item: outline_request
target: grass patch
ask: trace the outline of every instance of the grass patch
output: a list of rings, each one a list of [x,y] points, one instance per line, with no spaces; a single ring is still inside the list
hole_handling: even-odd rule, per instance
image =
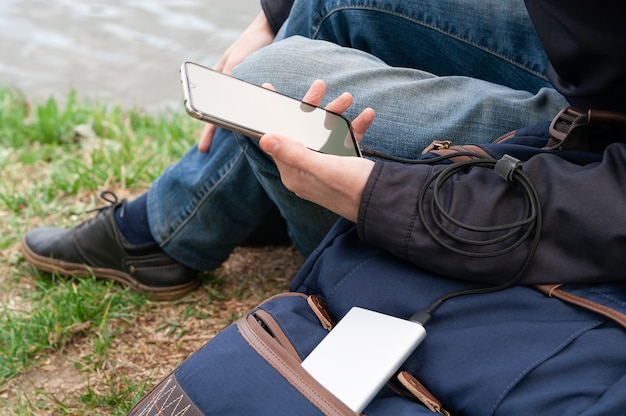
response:
[[[94,196],[94,190],[115,189],[123,193],[144,189],[170,165],[179,159],[199,137],[202,125],[182,112],[171,112],[160,115],[145,114],[137,110],[125,110],[119,107],[102,104],[77,104],[72,93],[62,109],[52,98],[43,104],[31,103],[19,93],[0,88],[0,170],[4,173],[0,179],[0,217],[5,227],[0,239],[0,249],[8,247],[16,235],[25,229],[37,219],[66,216],[59,225],[66,225],[72,221],[70,217],[100,203]]]
[[[69,227],[89,217],[88,210],[105,204],[97,197],[102,190],[112,190],[122,197],[131,198],[143,192],[170,165],[178,160],[199,137],[203,125],[181,111],[147,115],[138,109],[125,109],[105,103],[78,102],[72,93],[62,104],[52,99],[39,103],[31,102],[19,92],[0,88],[0,256],[0,406],[7,415],[124,415],[149,388],[222,329],[268,296],[285,290],[303,259],[291,248],[238,248],[222,268],[208,274],[201,289],[177,301],[155,302],[109,282],[90,279],[66,279],[51,275],[40,275],[25,263],[18,243],[26,230],[43,225]]]
[[[44,222],[52,225],[69,226],[83,219],[85,211],[101,204],[97,197],[100,190],[112,189],[124,196],[143,191],[168,166],[179,159],[199,136],[202,126],[181,111],[154,115],[100,103],[78,103],[72,92],[62,105],[52,98],[42,103],[31,102],[19,92],[0,88],[0,168],[3,174],[0,180],[0,222],[3,232],[0,236],[2,283],[7,292],[0,299],[0,394],[0,405],[12,414],[75,414],[77,406],[85,409],[77,414],[122,414],[145,388],[146,379],[137,379],[137,384],[125,382],[123,373],[95,386],[88,384],[78,393],[70,398],[51,397],[49,392],[36,388],[30,389],[30,395],[20,395],[9,402],[11,384],[21,376],[47,366],[48,357],[75,348],[80,350],[71,355],[67,363],[80,373],[97,374],[110,364],[111,347],[145,309],[149,299],[108,283],[92,279],[68,280],[49,275],[39,276],[23,263],[16,246],[25,231]]]
[[[43,104],[30,103],[18,93],[0,89],[0,168],[3,172],[3,178],[0,182],[0,209],[13,214],[43,216],[49,214],[49,204],[61,198],[106,186],[121,189],[146,188],[169,165],[180,158],[200,134],[201,124],[181,112],[171,112],[161,115],[151,115],[140,112],[102,104],[77,104],[72,93],[62,109],[52,98]]]
[[[132,319],[137,310],[136,306],[146,302],[142,296],[130,293],[126,290],[112,290],[112,282],[98,282],[94,279],[66,280],[53,277],[48,279],[44,278],[37,280],[38,288],[23,293],[19,298],[21,305],[25,305],[24,309],[4,303],[0,312],[0,384],[32,365],[36,365],[45,353],[63,348],[75,337],[88,336],[95,340],[94,347],[94,370],[106,353],[111,341],[116,334],[115,321]]]

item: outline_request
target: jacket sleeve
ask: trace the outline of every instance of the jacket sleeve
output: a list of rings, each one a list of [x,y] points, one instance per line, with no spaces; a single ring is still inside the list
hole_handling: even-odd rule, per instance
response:
[[[261,0],[261,6],[266,16],[271,27],[275,34],[276,34],[285,21],[286,21],[294,1],[295,0]]]
[[[543,221],[538,248],[522,281],[526,284],[547,283],[589,283],[625,279],[626,253],[626,145],[615,144],[607,147],[601,162],[584,165],[570,163],[553,154],[539,154],[524,162],[522,169],[536,189],[539,197]],[[529,253],[532,237],[510,252],[494,257],[475,257],[455,253],[439,244],[426,230],[425,224],[434,224],[430,205],[433,193],[431,188],[424,194],[423,221],[420,215],[419,197],[426,181],[447,165],[406,165],[389,162],[377,162],[369,179],[359,208],[358,231],[361,239],[431,271],[453,278],[493,283],[505,282],[517,274]],[[491,169],[474,167],[451,176],[441,187],[439,193],[442,206],[454,218],[464,223],[481,226],[508,224],[525,216],[524,209],[525,204],[517,187],[506,181]],[[440,222],[445,228],[470,239],[486,238],[459,229],[444,219]],[[479,252],[497,250],[512,242],[508,240],[491,247],[471,247]],[[445,241],[451,241],[439,231],[434,232]]]

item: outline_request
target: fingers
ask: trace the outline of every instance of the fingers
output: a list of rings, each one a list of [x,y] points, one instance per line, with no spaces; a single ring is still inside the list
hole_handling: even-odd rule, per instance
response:
[[[304,96],[302,100],[304,102],[316,106],[320,105],[326,93],[326,85],[324,81],[320,80],[315,80],[312,84],[307,92]]]
[[[285,187],[301,198],[308,200],[324,207],[354,222],[357,221],[360,202],[368,179],[374,166],[374,162],[364,158],[335,156],[312,151],[293,139],[270,134],[266,134],[260,138],[260,145],[262,149],[272,156],[280,173],[281,180]]]
[[[216,128],[216,126],[212,124],[206,124],[203,130],[200,140],[198,144],[198,150],[202,153],[206,153],[209,151],[212,141]]]
[[[357,141],[361,142],[364,135],[371,125],[375,117],[374,109],[366,108],[351,123]],[[326,93],[326,85],[324,81],[320,80],[315,80],[301,101],[317,106],[320,105]],[[345,92],[335,99],[330,102],[324,109],[339,114],[343,114],[353,103],[353,96],[349,93]]]
[[[303,98],[302,101],[315,106],[320,106],[326,93],[326,83],[321,80],[315,80]],[[341,114],[347,110],[352,104],[353,99],[351,94],[347,93],[344,93],[329,103],[325,108],[329,111]]]
[[[356,138],[359,143],[362,141],[364,135],[367,131],[371,125],[374,120],[375,116],[375,111],[371,108],[365,108],[352,122],[352,127]]]
[[[220,58],[218,62],[214,65],[212,69],[219,72],[222,72],[228,58],[228,49]]]
[[[272,84],[268,83],[263,83],[262,86],[263,87],[272,91],[276,91],[276,89]]]
[[[279,170],[282,181],[285,187],[301,197],[306,197],[300,193],[307,190],[303,187],[301,182],[311,169],[308,166],[307,152],[312,153],[301,144],[294,140],[270,134],[262,136],[259,143],[262,150],[272,156]]]
[[[271,134],[267,134],[261,137],[260,142],[261,149],[268,153],[273,159],[279,171],[281,180],[284,186],[301,198],[317,203],[319,198],[315,196],[319,191],[318,189],[316,173],[324,170],[327,163],[319,158],[336,157],[312,151],[297,141],[286,137]]]
[[[310,87],[302,99],[303,102],[316,106],[320,106],[326,93],[326,83],[321,80],[315,80]],[[353,103],[353,96],[349,93],[345,92],[325,106],[326,110],[340,114],[344,113]],[[276,90],[270,83],[265,83],[261,85],[274,91]]]
[[[353,103],[353,96],[349,93],[345,92],[338,97],[332,101],[327,105],[326,105],[325,109],[332,112],[340,114],[344,113]]]

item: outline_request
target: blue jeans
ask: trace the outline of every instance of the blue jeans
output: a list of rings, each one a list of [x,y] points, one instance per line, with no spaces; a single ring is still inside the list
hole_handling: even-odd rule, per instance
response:
[[[456,144],[488,142],[514,129],[550,119],[567,103],[548,83],[542,74],[548,64],[521,0],[493,0],[471,3],[454,0],[397,1],[383,0],[296,1],[283,32],[284,38],[250,56],[235,71],[234,76],[256,83],[270,82],[281,92],[294,97],[302,97],[314,79],[324,79],[328,85],[328,100],[347,90],[355,96],[354,104],[345,114],[350,120],[368,105],[376,110],[378,116],[364,139],[364,144],[397,156],[418,158],[423,148],[435,140],[451,140]],[[226,259],[234,247],[262,222],[269,211],[276,205],[287,222],[290,236],[298,250],[306,256],[314,249],[337,218],[333,213],[297,197],[283,186],[274,163],[258,147],[256,141],[219,129],[209,153],[201,154],[194,148],[155,181],[148,194],[148,217],[153,235],[163,249],[180,262],[200,270],[215,269]]]

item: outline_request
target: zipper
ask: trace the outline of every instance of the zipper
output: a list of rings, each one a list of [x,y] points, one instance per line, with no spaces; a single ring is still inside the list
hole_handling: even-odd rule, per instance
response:
[[[426,147],[422,152],[422,154],[425,154],[429,152],[444,149],[449,149],[454,144],[449,140],[434,140],[431,144]]]
[[[325,415],[346,416],[355,416],[354,412],[319,383],[301,366],[301,359],[280,327],[269,313],[257,309],[255,312],[238,320],[236,324],[240,334],[257,353],[320,411]]]

